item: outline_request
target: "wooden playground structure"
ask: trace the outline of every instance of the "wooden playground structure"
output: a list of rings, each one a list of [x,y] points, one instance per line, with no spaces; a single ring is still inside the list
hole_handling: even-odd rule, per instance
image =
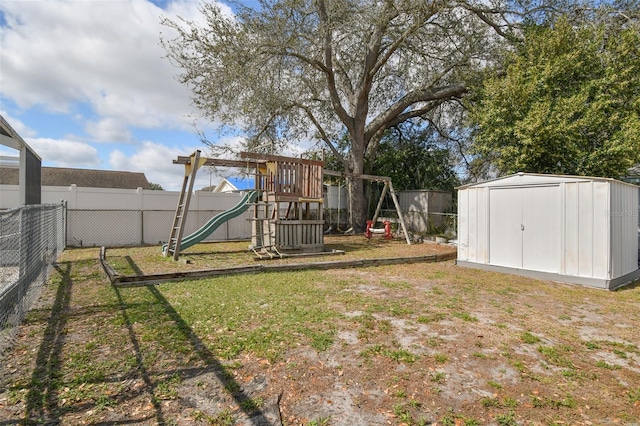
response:
[[[254,251],[273,252],[277,255],[283,252],[319,253],[324,251],[323,232],[324,228],[323,205],[323,161],[255,154],[243,152],[240,157],[255,162],[255,189],[260,192],[259,200],[254,207],[252,222],[252,236],[251,247]]]
[[[165,255],[171,254],[174,260],[178,259],[190,199],[197,170],[203,166],[233,167],[244,169],[245,174],[254,175],[256,198],[249,206],[252,211],[252,235],[250,248],[260,257],[281,257],[286,254],[298,253],[307,254],[316,254],[325,252],[324,241],[323,174],[341,175],[337,172],[324,170],[323,161],[244,152],[240,153],[240,160],[217,159],[200,157],[200,150],[187,157],[179,157],[172,163],[185,165],[185,175]],[[396,207],[401,225],[409,245],[410,242],[390,178],[366,175],[363,179],[383,181],[385,185],[382,198],[389,189]],[[372,232],[380,210],[381,198],[374,219],[367,224],[367,232]]]

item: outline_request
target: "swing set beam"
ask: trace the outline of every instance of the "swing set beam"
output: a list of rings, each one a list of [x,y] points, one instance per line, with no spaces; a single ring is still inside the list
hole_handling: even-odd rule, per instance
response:
[[[390,177],[363,174],[356,177],[364,180],[368,180],[376,182],[384,182],[384,187],[377,205],[372,222],[373,226],[378,220],[384,198],[388,190],[391,195],[398,217],[401,226],[406,240],[407,244],[411,246],[411,241],[409,237],[403,215],[395,192],[393,187],[392,180]],[[326,175],[340,177],[354,176],[356,175],[326,169],[322,171]]]

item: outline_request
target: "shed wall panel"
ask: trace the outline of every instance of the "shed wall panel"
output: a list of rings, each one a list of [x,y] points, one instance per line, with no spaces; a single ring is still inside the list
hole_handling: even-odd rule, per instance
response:
[[[489,263],[495,265],[519,268],[522,268],[522,254],[523,234],[521,229],[522,225],[522,191],[518,188],[491,188],[490,193],[489,216]]]
[[[593,207],[593,197],[592,182],[585,182],[583,183],[578,183],[578,201],[576,214],[579,232],[577,236],[578,250],[578,276],[593,277],[593,230],[594,226]]]
[[[476,246],[477,258],[484,263],[489,263],[489,188],[476,188],[477,221]]]
[[[561,213],[560,186],[541,186],[520,189],[523,204],[522,211],[523,236],[522,251],[522,268],[550,272],[559,272],[561,255]]]
[[[565,195],[564,200],[564,207],[565,211],[564,216],[564,273],[568,275],[572,275],[576,276],[580,274],[579,263],[579,238],[580,234],[579,221],[579,184],[574,182],[569,182],[564,185],[564,191]]]
[[[470,212],[469,203],[469,198],[471,191],[470,189],[458,191],[458,236],[457,259],[476,261],[476,259],[472,259],[470,255],[469,240],[470,233],[469,224],[474,218]]]
[[[478,248],[479,237],[478,232],[478,190],[475,189],[468,192],[469,196],[469,201],[468,210],[469,214],[468,223],[469,234],[468,239],[468,255],[470,259],[474,259],[474,261],[480,261],[477,248]]]
[[[626,274],[635,270],[638,268],[638,260],[637,256],[638,248],[638,237],[628,230],[633,229],[638,222],[638,212],[637,208],[639,201],[638,195],[640,191],[629,190],[628,186],[620,183],[614,182],[611,186],[611,208],[609,214],[609,219],[611,223],[611,273],[614,277]]]
[[[609,198],[609,188],[610,186],[608,182],[593,182],[593,214],[594,218],[593,227],[593,244],[592,248],[593,252],[592,258],[593,266],[593,277],[598,278],[611,278],[609,265],[610,253],[610,247]]]

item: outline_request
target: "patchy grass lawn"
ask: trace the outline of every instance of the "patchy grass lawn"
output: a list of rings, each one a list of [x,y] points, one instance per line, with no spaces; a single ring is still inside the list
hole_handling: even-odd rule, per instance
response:
[[[22,326],[16,344],[0,364],[0,424],[56,422],[62,424],[202,424],[371,425],[463,425],[632,424],[640,422],[640,354],[638,333],[640,286],[610,292],[458,267],[452,262],[400,265],[361,269],[258,274],[183,281],[141,288],[114,288],[108,284],[98,264],[98,249],[66,250],[53,273],[45,295]],[[228,255],[223,264],[253,262],[253,256],[236,246],[208,245],[187,264],[162,258],[157,247],[110,250],[108,255],[123,271],[134,266],[145,273],[167,272],[169,268],[205,268]],[[423,255],[442,246],[392,244],[355,237],[341,242],[353,258]]]

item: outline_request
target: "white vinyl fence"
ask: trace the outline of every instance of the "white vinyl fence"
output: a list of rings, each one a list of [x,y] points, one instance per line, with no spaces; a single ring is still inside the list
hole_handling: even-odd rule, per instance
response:
[[[42,203],[58,203],[62,200],[67,201],[67,219],[66,245],[70,247],[154,245],[166,242],[169,236],[180,192],[174,191],[133,190],[119,189],[87,188],[72,185],[68,187],[42,187]],[[222,193],[196,192],[192,194],[185,230],[185,235],[195,231],[207,222],[211,217],[236,205],[241,198],[240,193]],[[251,226],[248,220],[252,214],[248,210],[245,214],[226,222],[210,235],[206,241],[251,239]],[[7,185],[0,185],[0,209],[16,205],[18,199],[17,186]]]
[[[455,216],[452,212],[452,192],[429,190],[406,190],[399,192],[398,199],[408,230],[414,232],[425,232],[430,233],[447,231],[448,233],[455,234]]]
[[[179,197],[178,191],[166,191],[89,188],[73,185],[66,187],[42,186],[42,203],[59,203],[66,200],[66,246],[72,247],[158,245],[167,242]],[[451,203],[451,194],[438,191],[399,191],[400,205],[410,231],[418,233],[427,232],[446,224]],[[243,197],[241,193],[214,193],[197,191],[192,194],[184,236],[194,232],[215,215],[232,207]],[[347,229],[348,212],[346,187],[325,185],[325,221],[336,230]],[[247,240],[251,238],[251,221],[252,213],[250,209],[242,215],[225,222],[208,237],[205,241]],[[18,185],[0,185],[0,209],[16,208],[19,204]],[[396,210],[392,209],[382,215],[394,215]]]

